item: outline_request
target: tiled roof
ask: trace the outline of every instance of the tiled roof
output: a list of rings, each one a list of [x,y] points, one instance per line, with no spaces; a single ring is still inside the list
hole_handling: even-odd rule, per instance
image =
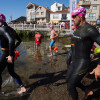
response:
[[[39,6],[37,7],[42,7],[49,11],[50,12],[54,12],[49,9],[43,6]]]
[[[31,2],[25,7],[30,7],[28,6],[33,5],[37,8],[39,6]]]

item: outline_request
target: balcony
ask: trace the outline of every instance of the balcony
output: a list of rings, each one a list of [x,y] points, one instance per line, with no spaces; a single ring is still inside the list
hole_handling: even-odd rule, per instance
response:
[[[89,13],[93,10],[90,9],[86,9],[86,12]]]
[[[79,4],[81,6],[90,6],[91,4],[91,2],[89,1],[80,1]]]

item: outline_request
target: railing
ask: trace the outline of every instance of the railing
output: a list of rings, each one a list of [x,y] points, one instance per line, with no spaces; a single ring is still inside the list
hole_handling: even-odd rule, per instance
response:
[[[10,24],[8,25],[16,30],[48,30],[49,32],[50,29],[50,25],[44,25],[40,24],[42,25],[38,24]],[[60,30],[61,29],[61,25],[54,25],[54,29],[56,30]]]

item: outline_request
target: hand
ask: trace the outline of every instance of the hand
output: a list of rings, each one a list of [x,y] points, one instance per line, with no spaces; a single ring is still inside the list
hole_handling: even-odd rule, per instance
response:
[[[7,62],[9,63],[13,63],[13,57],[11,56],[7,56],[9,57],[5,57],[7,58]]]
[[[96,65],[98,66],[89,74],[95,74],[95,76],[96,82],[99,77],[100,79],[100,65]]]

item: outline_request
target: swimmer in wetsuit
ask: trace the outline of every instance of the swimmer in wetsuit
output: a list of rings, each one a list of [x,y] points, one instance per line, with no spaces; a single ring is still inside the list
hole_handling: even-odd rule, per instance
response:
[[[72,62],[72,53],[74,48],[74,44],[72,38],[71,40],[71,48],[68,53],[67,60],[66,64],[67,62],[67,67],[69,67]],[[76,31],[77,26],[73,23],[75,22],[72,22],[71,27],[72,30],[75,31]]]
[[[2,81],[2,77],[1,75],[5,68],[7,67],[9,73],[15,80],[18,84],[20,86],[21,90],[17,92],[20,94],[24,92],[26,92],[26,90],[20,78],[14,71],[14,51],[16,48],[17,47],[20,45],[21,41],[20,37],[16,34],[15,30],[14,30],[10,27],[7,25],[5,16],[2,14],[0,14],[0,37],[1,45],[2,55],[0,59],[0,91],[1,89]],[[17,40],[16,45],[15,43],[15,39]]]
[[[74,100],[78,100],[78,94],[76,88],[77,87],[81,88],[84,92],[86,88],[85,87],[81,82],[81,81],[85,75],[88,71],[91,64],[90,54],[91,50],[92,47],[94,42],[98,43],[100,46],[100,35],[97,29],[89,24],[87,23],[86,22],[85,17],[86,13],[86,9],[83,7],[78,7],[76,8],[72,11],[72,18],[74,22],[75,25],[78,26],[72,37],[72,38],[74,45],[74,52],[72,53],[73,55],[72,60],[72,64],[68,67],[66,81],[67,79],[67,87],[69,92],[73,99]],[[97,69],[99,69],[100,71],[100,61],[94,72],[97,73]],[[92,93],[93,92],[89,93],[92,94]]]

